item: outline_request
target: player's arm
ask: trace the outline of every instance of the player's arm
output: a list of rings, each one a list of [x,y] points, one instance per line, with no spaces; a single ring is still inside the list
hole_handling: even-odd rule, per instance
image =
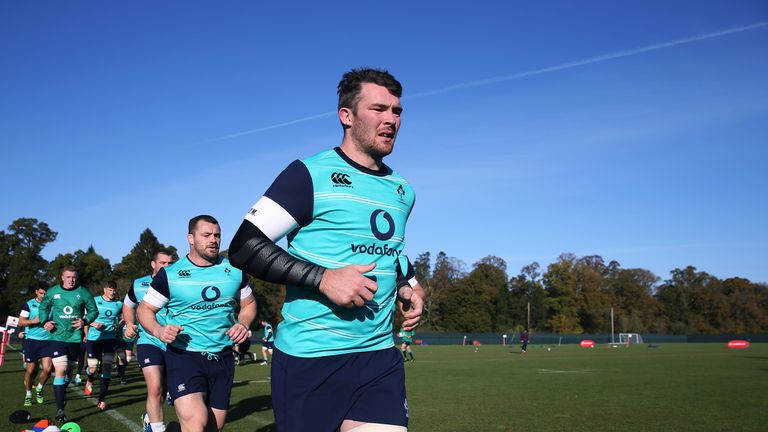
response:
[[[45,330],[50,332],[54,331],[56,323],[50,319],[52,304],[51,306],[52,295],[49,290],[44,296],[39,307],[38,313],[41,320],[42,325]],[[45,319],[42,318],[45,317]]]
[[[405,319],[402,325],[404,330],[411,331],[418,327],[423,310],[424,300],[424,290],[415,277],[415,270],[405,255],[398,258],[396,270],[397,274],[398,300],[398,306]]]
[[[73,327],[78,328],[87,326],[92,325],[97,318],[99,314],[95,299],[92,295],[88,295],[86,301],[86,307],[85,305],[86,312],[84,318],[80,319],[81,324],[79,327],[75,324],[78,320],[73,321]],[[99,323],[93,327],[96,328],[101,328],[103,324]]]
[[[317,289],[337,305],[348,307],[361,306],[367,301],[372,300],[377,287],[376,283],[362,275],[374,268],[376,264],[364,265],[351,265],[335,269],[328,269],[292,256],[275,243],[290,232],[311,222],[313,207],[312,184],[311,177],[305,165],[299,161],[295,161],[282,172],[260,200],[250,209],[235,235],[229,248],[229,259],[232,264],[250,275],[269,282]]]
[[[238,344],[243,342],[248,336],[248,332],[251,324],[256,317],[257,305],[251,289],[247,284],[247,276],[244,272],[243,277],[243,282],[239,291],[239,301],[240,311],[238,315],[237,321],[226,333],[234,343]]]
[[[124,330],[124,334],[126,338],[130,339],[136,336],[136,332],[137,328],[136,323],[136,309],[138,305],[137,299],[135,293],[134,287],[131,286],[123,301],[122,312],[123,319],[125,323]]]
[[[40,322],[39,316],[34,319],[29,320],[30,312],[28,303],[24,303],[21,310],[19,314],[19,319],[18,326],[21,327],[33,326],[39,324]]]
[[[164,326],[159,324],[156,318],[156,313],[168,303],[170,296],[170,292],[165,269],[161,269],[153,279],[151,287],[144,296],[137,309],[138,318],[140,323],[145,330],[163,342],[172,343],[183,329],[179,326],[169,324]]]

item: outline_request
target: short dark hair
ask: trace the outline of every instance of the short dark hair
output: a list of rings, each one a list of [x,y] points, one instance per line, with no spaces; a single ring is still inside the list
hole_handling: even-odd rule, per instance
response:
[[[160,248],[155,252],[153,256],[152,261],[156,261],[158,257],[158,255],[162,254],[167,255],[173,257],[173,252],[166,248]]]
[[[62,268],[61,272],[62,276],[64,272],[73,272],[77,273],[76,267],[69,265]]]
[[[115,281],[114,280],[111,280],[107,281],[104,287],[107,288],[117,289],[117,285]]]
[[[193,234],[197,224],[201,220],[212,224],[219,225],[218,221],[213,217],[209,215],[198,215],[198,216],[191,218],[189,222],[188,229],[188,233]]]
[[[388,71],[379,69],[367,68],[355,68],[345,73],[338,85],[337,90],[339,98],[338,103],[338,110],[343,107],[350,108],[354,113],[357,108],[358,97],[361,91],[362,84],[367,83],[375,84],[384,87],[393,95],[400,98],[402,94],[402,85]]]

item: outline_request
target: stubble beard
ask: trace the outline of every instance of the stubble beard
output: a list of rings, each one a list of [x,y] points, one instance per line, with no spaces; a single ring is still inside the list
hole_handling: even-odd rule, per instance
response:
[[[377,134],[376,129],[372,128],[370,131],[352,127],[351,130],[351,135],[359,150],[368,155],[375,160],[381,162],[385,156],[387,156],[392,152],[394,145],[394,137],[391,146],[381,145],[376,142]]]

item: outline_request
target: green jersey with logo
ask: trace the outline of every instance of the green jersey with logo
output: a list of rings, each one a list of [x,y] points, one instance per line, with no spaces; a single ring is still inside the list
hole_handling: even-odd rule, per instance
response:
[[[413,342],[413,338],[415,334],[415,331],[410,331],[402,330],[401,328],[400,334],[401,332],[402,342],[404,343],[409,342],[407,343],[411,343]]]
[[[119,314],[120,316],[122,312],[122,302],[118,300],[107,300],[102,296],[96,296],[94,299],[98,312],[98,316],[93,323],[101,323],[103,327],[97,328],[91,325],[87,335],[87,340],[95,340],[116,339],[116,332]]]
[[[62,342],[78,343],[82,342],[82,330],[73,328],[72,323],[75,319],[83,318],[86,325],[94,321],[99,314],[92,294],[82,286],[71,289],[65,289],[57,285],[47,291],[40,305],[39,311],[40,317],[48,317],[56,325],[50,336],[50,340]]]
[[[226,333],[235,323],[234,315],[236,302],[251,295],[251,291],[247,284],[247,278],[241,271],[230,264],[227,258],[220,257],[215,265],[203,267],[197,266],[186,257],[160,270],[152,280],[151,287],[142,300],[158,308],[167,307],[166,322],[170,324],[181,326],[183,330],[171,345],[188,351],[216,353],[232,347],[233,343]]]
[[[347,157],[339,147],[291,164],[280,175],[245,218],[266,233],[274,220],[287,212],[295,221],[295,227],[287,233],[288,252],[297,258],[328,268],[340,268],[347,265],[376,263],[375,269],[365,275],[377,282],[378,287],[373,300],[360,307],[348,308],[335,305],[324,295],[317,291],[298,286],[288,286],[282,313],[284,320],[279,324],[275,346],[288,354],[301,357],[316,357],[379,350],[394,346],[392,335],[396,297],[397,260],[404,248],[406,222],[414,204],[414,192],[404,178],[384,165],[380,171],[373,171],[356,163]]]
[[[44,329],[41,324],[45,319],[40,319],[41,323],[30,325],[25,327],[24,331],[25,333],[25,338],[32,340],[48,340],[50,335],[49,332]],[[39,316],[39,308],[41,303],[35,298],[29,300],[22,306],[22,310],[20,316],[32,321]]]

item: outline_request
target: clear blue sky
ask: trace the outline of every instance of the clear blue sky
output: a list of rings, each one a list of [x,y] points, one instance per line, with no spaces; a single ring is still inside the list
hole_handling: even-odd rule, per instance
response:
[[[60,236],[42,252],[46,258],[92,246],[113,263],[121,261],[147,226],[164,242],[185,250],[186,221],[194,214],[209,213],[221,220],[225,248],[245,213],[287,163],[340,144],[341,128],[335,115],[335,88],[344,70],[361,65],[388,68],[404,84],[403,122],[390,165],[410,180],[418,195],[407,233],[407,254],[444,251],[470,265],[487,254],[505,258],[511,276],[533,260],[545,266],[563,252],[600,255],[627,268],[643,267],[666,279],[673,268],[691,265],[721,278],[740,276],[760,283],[768,280],[768,1],[525,2],[521,1],[330,2],[184,1],[7,1],[0,3],[0,147],[2,152],[0,229],[22,216],[46,221]]]

